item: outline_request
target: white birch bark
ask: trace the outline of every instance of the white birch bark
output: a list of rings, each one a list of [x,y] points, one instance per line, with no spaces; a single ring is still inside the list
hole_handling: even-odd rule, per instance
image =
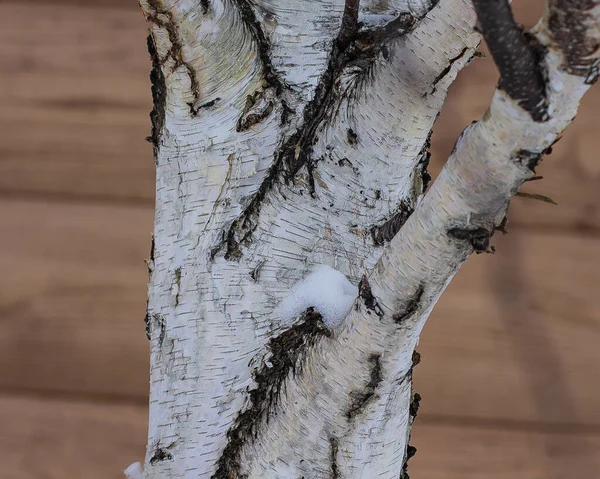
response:
[[[151,379],[149,435],[143,477],[228,478],[396,478],[405,473],[415,403],[411,389],[413,352],[425,320],[448,282],[471,253],[488,250],[490,237],[503,220],[511,197],[532,173],[535,162],[572,120],[581,97],[597,73],[598,50],[584,49],[598,40],[599,2],[554,0],[534,33],[545,49],[541,60],[546,76],[546,119],[538,121],[502,90],[498,90],[485,117],[464,132],[444,170],[425,196],[428,137],[452,80],[470,60],[481,38],[474,30],[477,18],[469,0],[371,0],[360,2],[357,25],[353,10],[359,2],[336,0],[140,0],[150,29],[149,47],[153,60],[153,129],[157,174],[155,229],[151,256],[147,330],[151,343]],[[317,311],[309,310],[294,318],[283,318],[279,306],[296,283],[322,263],[334,267],[360,289],[349,315],[325,326]],[[553,13],[565,11],[565,3],[574,9],[582,48],[568,51]],[[127,473],[134,477],[142,472],[134,466]],[[337,297],[319,299],[336,303]]]

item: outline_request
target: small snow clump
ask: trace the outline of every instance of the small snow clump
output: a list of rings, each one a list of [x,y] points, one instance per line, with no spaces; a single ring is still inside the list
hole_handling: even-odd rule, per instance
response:
[[[144,473],[142,464],[139,462],[135,462],[128,466],[124,471],[125,475],[127,479],[143,479],[143,473]]]
[[[286,323],[290,323],[307,309],[312,307],[321,314],[324,324],[331,329],[341,323],[350,310],[358,294],[358,288],[349,281],[344,274],[325,264],[316,266],[309,275],[295,284],[290,291],[288,295],[277,307],[274,312],[278,316]]]

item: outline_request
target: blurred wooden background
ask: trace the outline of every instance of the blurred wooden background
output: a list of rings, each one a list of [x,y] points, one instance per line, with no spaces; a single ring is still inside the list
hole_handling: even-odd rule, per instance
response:
[[[144,458],[148,383],[147,346],[143,323],[147,277],[144,260],[148,255],[153,212],[154,167],[148,142],[150,101],[144,20],[134,0],[19,0],[0,3],[0,270],[0,447],[2,458],[0,477],[8,479],[117,479],[128,463]],[[527,191],[553,196],[559,207],[517,197],[511,206],[508,236],[494,238],[498,254],[473,257],[455,279],[426,326],[419,349],[424,360],[416,370],[416,389],[424,397],[412,441],[420,451],[410,462],[411,477],[426,479],[590,479],[600,471],[600,217],[599,88],[588,96],[574,125],[538,170],[546,179],[528,184]],[[461,130],[486,109],[497,78],[491,59],[478,59],[460,77],[435,128],[433,172],[437,171]],[[520,21],[530,26],[539,13],[541,1],[514,0]]]

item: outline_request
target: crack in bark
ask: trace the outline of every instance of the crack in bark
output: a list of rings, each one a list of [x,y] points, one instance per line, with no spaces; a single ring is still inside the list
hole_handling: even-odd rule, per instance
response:
[[[367,360],[371,367],[370,374],[370,378],[368,382],[362,390],[351,391],[350,394],[351,403],[349,408],[345,415],[348,421],[350,421],[364,410],[369,403],[375,396],[376,389],[383,380],[382,373],[381,358],[381,354],[371,354]]]
[[[437,85],[451,70],[454,63],[464,57],[465,53],[470,49],[468,47],[464,47],[460,53],[453,58],[449,59],[448,64],[440,73],[434,80],[432,84],[432,88],[429,94],[434,94],[437,90]],[[424,94],[423,97],[427,96],[427,94]]]
[[[337,461],[337,456],[339,448],[339,444],[337,438],[331,436],[329,440],[330,444],[330,452],[331,474],[331,479],[339,479],[340,475],[338,466]]]
[[[173,71],[182,66],[186,69],[190,82],[190,88],[193,98],[193,102],[188,103],[192,117],[197,116],[198,110],[195,105],[199,102],[200,96],[200,87],[196,72],[192,65],[185,61],[183,54],[183,45],[180,36],[178,27],[174,19],[171,11],[164,9],[161,0],[148,0],[148,6],[153,10],[146,15],[149,22],[153,23],[157,26],[166,30],[171,46],[171,47],[165,58],[159,61],[161,65],[165,63],[168,58],[172,58],[174,62]],[[160,17],[166,17],[166,20]]]
[[[164,75],[161,68],[161,64],[153,37],[150,33],[147,38],[147,47],[152,63],[150,74],[151,88],[153,103],[153,108],[150,113],[151,127],[151,135],[146,139],[151,142],[153,146],[154,158],[155,164],[158,164],[158,152],[160,143],[160,139],[165,121],[166,89],[166,83]],[[153,262],[154,248],[154,237],[152,241],[151,259]]]
[[[269,421],[269,417],[277,406],[282,390],[285,386],[285,382],[290,375],[295,376],[302,373],[302,361],[308,350],[324,337],[330,337],[331,333],[323,323],[321,315],[312,308],[308,308],[303,314],[300,322],[269,341],[268,348],[271,354],[264,362],[263,366],[255,372],[254,377],[257,386],[248,392],[250,406],[239,413],[233,424],[227,432],[227,443],[217,463],[217,470],[210,479],[237,479],[244,476],[242,472],[242,453],[245,446],[257,438],[261,426]]]
[[[400,229],[406,222],[414,210],[407,204],[403,202],[397,212],[389,220],[385,221],[382,225],[371,228],[371,234],[373,241],[376,246],[382,246],[387,242],[391,241]]]
[[[418,310],[425,290],[425,286],[422,282],[418,287],[414,294],[410,297],[399,313],[394,314],[392,318],[395,323],[401,324]]]
[[[474,5],[483,35],[489,48],[500,73],[500,78],[498,88],[503,90],[525,110],[529,113],[534,121],[541,122],[548,120],[545,77],[541,65],[542,52],[532,36],[525,34],[522,29],[515,21],[508,0],[473,0]]]

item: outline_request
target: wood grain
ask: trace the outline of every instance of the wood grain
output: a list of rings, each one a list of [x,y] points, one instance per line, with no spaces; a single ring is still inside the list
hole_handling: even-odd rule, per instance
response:
[[[140,401],[148,392],[148,345],[144,333],[147,273],[144,261],[147,257],[151,241],[152,210],[147,208],[64,205],[59,203],[44,204],[36,202],[0,201],[0,268],[3,272],[0,283],[0,388],[61,393],[112,396],[134,396]]]
[[[600,428],[600,348],[600,304],[597,297],[597,286],[600,282],[600,240],[571,236],[547,236],[537,233],[512,231],[505,237],[494,238],[498,254],[473,256],[451,284],[425,328],[419,348],[424,360],[415,373],[417,390],[423,395],[423,414],[472,418],[476,420],[542,422],[566,428]],[[143,260],[148,254],[152,216],[152,209],[54,204],[18,201],[0,201],[1,228],[0,233],[0,266],[5,273],[0,280],[0,388],[32,391],[38,394],[57,393],[124,396],[136,401],[146,401],[148,387],[147,364],[148,347],[143,328],[146,275]]]
[[[59,479],[74,478],[97,479],[121,479],[123,470],[130,462],[143,459],[146,431],[146,407],[139,407],[28,399],[0,395],[0,447],[2,451],[2,477],[8,479]],[[554,434],[433,424],[417,419],[411,443],[418,448],[418,454],[410,460],[409,470],[411,477],[433,479],[543,479],[586,478],[596,477],[597,465],[596,451],[600,448],[600,437],[595,435]]]
[[[0,111],[0,196],[38,197],[45,196],[72,200],[100,200],[151,204],[154,196],[154,170],[150,145],[143,140],[149,133],[150,90],[148,78],[149,62],[145,46],[146,28],[141,13],[135,9],[92,7],[90,1],[84,2],[85,8],[63,3],[50,3],[39,0],[35,5],[11,2],[0,5],[0,97],[3,107]],[[574,124],[538,169],[545,180],[528,184],[522,190],[549,196],[559,203],[559,208],[526,198],[517,198],[512,202],[510,217],[516,223],[547,230],[575,230],[597,236],[600,229],[600,165],[594,153],[598,146],[596,131],[597,113],[600,103],[600,89],[595,88],[588,95]],[[438,172],[462,129],[486,110],[497,80],[497,72],[490,58],[477,60],[461,74],[434,129],[432,172]],[[541,10],[541,0],[533,2],[515,2],[518,18],[530,26]]]
[[[0,449],[2,453],[2,479],[124,479],[123,469],[133,462],[143,461],[147,434],[147,410],[143,407],[108,405],[33,399],[20,397],[0,396]]]
[[[6,3],[0,5],[0,98],[3,106],[0,112],[0,195],[64,197],[144,202],[152,204],[154,193],[154,166],[151,147],[144,139],[150,132],[149,113],[151,109],[150,83],[148,78],[150,63],[146,48],[146,26],[141,12],[106,8],[79,8],[67,5],[29,5]]]

